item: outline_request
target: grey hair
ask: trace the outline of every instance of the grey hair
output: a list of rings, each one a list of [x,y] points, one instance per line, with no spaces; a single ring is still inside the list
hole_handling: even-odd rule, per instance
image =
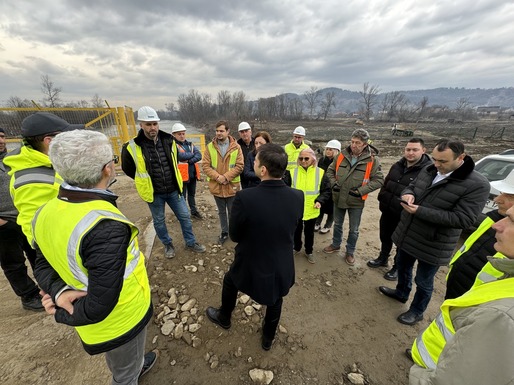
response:
[[[356,137],[357,138],[363,142],[366,143],[369,141],[370,137],[369,133],[365,129],[359,128],[355,130],[354,130],[352,134],[352,138]]]
[[[96,187],[102,178],[103,167],[113,159],[113,151],[111,145],[107,136],[102,133],[89,130],[74,130],[61,133],[54,137],[50,143],[49,154],[50,159],[54,168],[67,183],[73,186],[77,186],[83,188],[91,188]]]

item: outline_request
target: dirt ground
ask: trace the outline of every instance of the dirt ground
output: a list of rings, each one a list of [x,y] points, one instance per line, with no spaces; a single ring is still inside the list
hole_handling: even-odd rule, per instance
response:
[[[153,236],[149,209],[138,196],[130,179],[121,174],[112,189],[120,196],[118,201],[120,210],[141,229],[140,245],[143,252],[153,246],[152,252],[146,252],[148,273],[152,287],[155,315],[148,328],[147,349],[159,351],[159,359],[154,368],[141,380],[140,384],[253,384],[248,371],[257,368],[272,371],[274,378],[271,384],[350,384],[348,373],[357,372],[364,374],[365,385],[408,384],[408,372],[411,364],[403,352],[436,315],[444,294],[444,279],[447,269],[443,268],[437,273],[433,298],[422,322],[412,327],[399,324],[395,317],[408,309],[408,304],[403,305],[380,294],[376,288],[380,285],[395,286],[382,277],[387,268],[369,269],[365,262],[379,254],[378,224],[380,215],[375,191],[367,200],[361,223],[355,266],[347,266],[340,255],[322,253],[322,248],[331,242],[331,234],[316,234],[314,252],[316,264],[309,264],[303,253],[296,257],[297,281],[284,301],[280,330],[271,350],[267,352],[260,347],[260,332],[263,310],[255,303],[250,310],[243,297],[235,310],[231,329],[226,331],[209,322],[204,315],[206,306],[220,304],[221,281],[233,258],[234,243],[228,240],[222,249],[216,246],[219,224],[214,202],[205,182],[199,182],[197,201],[206,219],[193,221],[194,231],[199,241],[207,246],[207,253],[195,254],[185,250],[179,226],[172,213],[168,212],[168,226],[177,250],[177,257],[171,260],[165,259],[162,245]],[[0,273],[0,294],[3,302],[0,317],[0,384],[21,384],[90,385],[110,383],[109,373],[102,355],[92,357],[86,354],[72,328],[55,323],[51,316],[25,311],[4,277]],[[188,330],[178,332],[178,326],[168,336],[162,333],[161,326],[165,320],[183,321]],[[392,154],[381,159],[385,173],[400,156],[404,145],[393,145]],[[175,312],[185,303],[193,307],[186,312]],[[170,288],[176,293],[178,305],[169,296]]]

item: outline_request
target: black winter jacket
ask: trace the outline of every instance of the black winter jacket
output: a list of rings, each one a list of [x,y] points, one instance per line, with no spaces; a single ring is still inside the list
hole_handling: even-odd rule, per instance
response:
[[[131,233],[129,226],[118,221],[112,220],[103,220],[96,225],[83,239],[80,250],[80,254],[84,266],[88,271],[88,287],[87,296],[80,298],[74,302],[74,310],[73,315],[58,307],[55,316],[56,322],[74,326],[80,326],[97,323],[105,319],[112,311],[117,304],[122,287],[127,255],[127,248],[130,241]],[[50,295],[55,303],[55,295],[65,288],[66,284],[58,275],[42,254],[36,244],[37,259],[34,274],[41,288]],[[106,352],[122,345],[131,340],[141,332],[152,317],[153,311],[152,303],[141,321],[128,333],[108,342],[94,345],[87,345],[83,343],[84,349],[91,355]],[[117,196],[92,192],[68,190],[61,186],[58,198],[67,200],[71,202],[82,202],[101,199],[109,202],[116,206],[115,202]]]
[[[392,239],[398,248],[408,253],[416,258],[429,264],[440,266],[448,264],[450,260],[462,230],[468,228],[473,225],[484,206],[489,193],[490,186],[486,178],[474,170],[474,161],[466,154],[463,164],[444,180],[432,185],[433,180],[437,174],[437,170],[434,165],[430,165],[421,170],[416,180],[403,191],[401,195],[412,194],[415,198],[414,204],[419,205],[417,212],[413,215],[408,213],[404,210],[401,215],[401,219],[393,235]]]
[[[405,188],[415,180],[421,169],[432,163],[431,159],[427,154],[423,154],[420,160],[414,165],[408,168],[406,158],[402,157],[399,161],[392,165],[389,172],[386,176],[383,184],[378,195],[379,208],[382,213],[391,215],[399,218],[403,209],[398,199]]]

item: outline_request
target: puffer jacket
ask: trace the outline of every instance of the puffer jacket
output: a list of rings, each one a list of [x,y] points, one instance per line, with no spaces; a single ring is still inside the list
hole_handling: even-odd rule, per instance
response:
[[[378,195],[379,207],[381,212],[397,216],[399,218],[403,209],[398,198],[406,187],[415,180],[421,169],[433,163],[428,155],[423,154],[420,160],[414,165],[408,168],[406,158],[402,157],[397,163],[393,164],[388,174],[386,175],[384,183]]]
[[[337,207],[342,209],[353,208],[363,208],[365,203],[362,197],[363,196],[380,188],[384,182],[384,178],[378,156],[378,150],[369,144],[363,151],[353,166],[351,164],[351,150],[349,146],[340,152],[344,155],[344,159],[341,163],[336,174],[336,167],[337,159],[331,163],[327,170],[327,174],[332,190],[332,196],[334,203]],[[369,182],[363,186],[363,182],[367,164],[371,159],[373,162]],[[357,197],[348,194],[351,189],[355,189],[360,193],[361,197]]]
[[[474,170],[474,161],[466,154],[463,164],[446,178],[433,185],[432,182],[437,174],[437,170],[434,165],[430,165],[421,170],[416,180],[403,191],[401,195],[410,194],[415,196],[414,204],[420,205],[414,215],[408,213],[404,210],[401,215],[401,220],[392,237],[393,242],[401,249],[422,261],[432,265],[442,266],[448,264],[450,260],[462,230],[468,228],[473,225],[484,206],[490,190],[490,185],[486,178]]]
[[[212,142],[217,153],[217,167],[215,170],[212,166],[212,161],[208,146],[207,145],[203,155],[202,170],[209,180],[209,189],[212,195],[222,198],[226,198],[235,196],[236,192],[242,189],[240,182],[232,182],[234,178],[242,174],[244,167],[244,160],[242,151],[240,147],[232,136],[228,136],[229,144],[227,151],[224,157],[222,157],[215,136]],[[235,151],[238,151],[235,167],[230,168],[230,154]],[[217,182],[216,179],[219,175],[223,175],[230,182],[224,185]]]

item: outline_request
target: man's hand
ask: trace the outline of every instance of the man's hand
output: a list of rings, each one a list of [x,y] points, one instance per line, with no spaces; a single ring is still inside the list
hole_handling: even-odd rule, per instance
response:
[[[315,202],[314,207],[316,209],[320,209],[321,207],[321,203],[319,202]]]
[[[353,196],[354,197],[361,197],[361,195],[357,189],[355,188],[353,188],[349,190],[349,195]]]
[[[58,296],[56,305],[65,310],[72,316],[74,310],[73,303],[78,299],[87,295],[87,292],[75,290],[65,290]]]
[[[40,294],[42,297],[42,304],[44,307],[46,312],[50,315],[54,315],[56,311],[55,304],[52,299],[50,295],[45,293],[43,290],[40,290]]]
[[[404,210],[408,212],[410,214],[415,214],[419,206],[414,204],[415,199],[414,195],[410,194],[406,194],[401,196],[402,201],[404,201],[408,203],[406,204],[400,201],[400,203]]]

